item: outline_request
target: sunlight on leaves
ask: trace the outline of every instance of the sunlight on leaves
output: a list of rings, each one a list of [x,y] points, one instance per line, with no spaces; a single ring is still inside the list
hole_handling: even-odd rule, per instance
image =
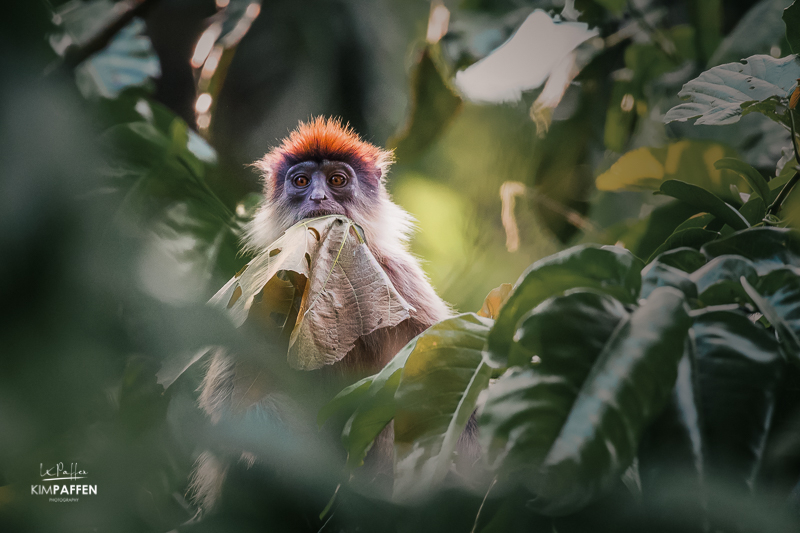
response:
[[[596,185],[599,190],[611,191],[624,190],[636,191],[657,190],[665,180],[676,179],[707,189],[727,201],[740,204],[742,200],[732,193],[730,187],[733,183],[741,191],[749,190],[745,181],[737,174],[731,170],[715,168],[715,162],[724,157],[734,157],[735,153],[731,148],[715,142],[683,140],[672,143],[665,147],[655,148],[645,147],[628,152],[618,159],[608,170],[597,177]]]

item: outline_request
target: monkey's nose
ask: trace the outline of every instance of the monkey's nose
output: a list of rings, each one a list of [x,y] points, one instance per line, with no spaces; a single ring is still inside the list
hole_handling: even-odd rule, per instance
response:
[[[317,203],[321,203],[323,201],[327,200],[327,196],[325,192],[322,190],[315,190],[314,192],[313,190],[310,196],[310,200],[311,200]]]

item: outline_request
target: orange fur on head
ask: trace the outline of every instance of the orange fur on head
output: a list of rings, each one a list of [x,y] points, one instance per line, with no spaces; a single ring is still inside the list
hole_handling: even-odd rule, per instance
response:
[[[362,140],[348,124],[343,125],[341,119],[320,117],[301,123],[279,146],[274,148],[254,165],[263,172],[269,191],[275,191],[287,169],[293,165],[303,161],[316,160],[334,160],[348,162],[360,176],[369,178],[378,183],[382,180],[392,162],[392,153]]]

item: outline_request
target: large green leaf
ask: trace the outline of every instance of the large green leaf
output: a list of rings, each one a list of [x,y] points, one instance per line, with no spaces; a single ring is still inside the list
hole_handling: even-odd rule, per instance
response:
[[[659,191],[663,194],[673,197],[689,204],[696,208],[714,215],[736,230],[742,230],[749,227],[748,221],[733,207],[717,196],[702,187],[677,180],[667,180],[661,184]]]
[[[701,187],[719,196],[730,203],[738,204],[741,200],[731,192],[730,186],[735,185],[741,190],[748,190],[746,182],[736,173],[730,170],[714,168],[714,163],[720,159],[735,156],[735,152],[727,146],[709,141],[681,140],[672,143],[665,147],[644,147],[633,150],[620,157],[608,170],[597,177],[596,182],[597,189],[610,191],[625,190],[658,190],[662,183],[667,180],[675,179]]]
[[[693,327],[695,339],[698,376],[699,406],[703,440],[705,471],[707,476],[732,483],[737,489],[749,494],[756,477],[770,426],[782,361],[775,338],[760,325],[750,321],[746,315],[728,311],[709,311],[696,317]],[[712,500],[712,505],[725,505]]]
[[[397,411],[394,420],[395,442],[395,471],[394,496],[402,500],[417,496],[434,487],[444,478],[453,462],[456,446],[475,408],[478,394],[488,386],[492,369],[483,361],[482,352],[492,320],[469,312],[450,322],[451,330],[438,330],[438,338],[429,337],[419,342],[406,361],[395,397]]]
[[[482,343],[491,320],[469,313],[450,318],[436,324],[410,341],[372,380],[366,392],[354,390],[341,393],[333,402],[345,404],[343,396],[355,393],[361,401],[345,425],[342,435],[342,441],[348,454],[347,464],[351,469],[361,465],[374,440],[388,423],[395,417],[397,406],[395,397],[406,364],[413,353],[416,364],[436,364],[462,355],[470,360],[469,365],[474,363],[474,353],[460,354],[461,350],[474,350],[476,345]],[[443,439],[456,432],[470,401],[475,401],[468,392],[462,399],[462,410],[455,405],[452,416],[453,428],[442,432],[439,437]],[[434,436],[427,434],[427,445],[431,446],[429,459],[434,470],[439,466],[438,460],[448,461],[451,455],[447,453],[440,459],[435,456],[444,449],[442,440],[438,445]],[[413,383],[406,392],[407,408],[414,409],[414,402],[420,401],[420,394],[437,394],[436,389],[415,390]],[[418,414],[427,420],[429,430],[434,431],[432,412]],[[480,363],[471,367],[470,376],[483,375],[484,370],[476,371]],[[458,393],[462,394],[473,389],[463,382],[463,386]],[[408,426],[404,431],[405,436],[414,435],[414,428]],[[473,387],[477,386],[482,378],[477,376]],[[437,366],[438,371],[448,370],[444,367]],[[413,464],[413,459],[409,459],[409,469]],[[450,377],[457,380],[456,373]],[[442,361],[437,361],[438,356],[442,356]],[[424,409],[425,405],[416,405]]]
[[[419,337],[415,337],[377,374],[373,376],[366,391],[345,389],[332,401],[351,408],[350,402],[342,397],[354,393],[357,397],[358,405],[346,422],[342,434],[341,439],[347,454],[347,466],[352,469],[363,465],[367,453],[378,436],[395,416],[395,405],[394,396],[400,381],[401,372],[408,357],[415,347]],[[325,405],[322,410],[328,410]]]
[[[800,76],[800,61],[795,54],[779,59],[766,55],[754,55],[740,62],[721,65],[704,72],[697,78],[684,85],[678,96],[688,101],[669,110],[663,119],[666,123],[697,118],[696,124],[720,125],[735,123],[744,115],[754,111],[758,111],[777,121],[787,123],[788,119],[776,112],[776,105],[785,101],[789,92],[797,83],[796,79]]]
[[[584,289],[576,289],[568,292],[563,296],[559,296],[546,300],[520,319],[509,355],[508,366],[525,366],[538,365],[544,356],[547,364],[536,368],[559,368],[558,361],[567,362],[573,370],[585,376],[594,362],[591,358],[581,361],[574,358],[574,354],[583,352],[599,354],[604,343],[622,319],[627,317],[628,313],[619,301],[605,294]]]
[[[596,289],[613,296],[624,303],[635,303],[641,284],[640,273],[643,263],[624,248],[610,246],[580,245],[535,262],[517,281],[514,291],[503,306],[489,335],[486,354],[489,363],[495,366],[505,366],[514,333],[520,318],[543,301],[570,289],[582,287]]]
[[[514,337],[511,362],[522,369],[517,368],[501,377],[489,390],[486,405],[479,420],[482,440],[491,464],[511,469],[520,465],[537,465],[542,462],[568,416],[576,397],[601,352],[620,322],[628,318],[628,313],[620,302],[608,295],[580,289],[565,295],[550,298],[524,316]]]
[[[530,504],[540,512],[551,515],[567,514],[579,509],[611,487],[633,460],[640,437],[646,426],[658,415],[668,399],[676,379],[678,363],[683,354],[686,335],[691,323],[683,295],[673,288],[663,287],[654,291],[644,304],[616,327],[605,342],[595,337],[586,341],[593,347],[555,357],[552,367],[548,366],[549,353],[558,353],[556,346],[542,346],[541,363],[521,370],[514,369],[491,388],[480,421],[482,439],[495,466],[505,471],[513,471],[537,497]]]
[[[709,259],[724,255],[739,255],[752,261],[759,275],[764,275],[772,270],[788,265],[800,265],[800,233],[794,230],[770,227],[756,227],[744,231],[738,232],[726,237],[704,245],[701,250]]]
[[[748,222],[751,227],[762,223],[765,217],[767,205],[760,196],[753,194],[742,206],[739,210],[739,212]]]
[[[800,364],[800,268],[791,266],[774,270],[759,280],[755,288],[743,277],[741,281],[744,289],[764,316],[772,325],[775,329],[788,357],[792,359],[795,363]]]
[[[784,10],[782,18],[786,26],[785,31],[786,38],[792,51],[796,54],[800,53],[800,4],[795,1]]]

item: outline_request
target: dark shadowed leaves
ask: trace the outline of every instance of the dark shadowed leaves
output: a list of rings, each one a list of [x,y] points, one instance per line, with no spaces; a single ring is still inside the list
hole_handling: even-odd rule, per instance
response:
[[[764,275],[770,271],[788,265],[800,265],[800,232],[783,228],[765,227],[757,227],[746,231],[742,231],[710,243],[703,246],[701,250],[709,259],[723,255],[739,255],[752,261],[759,275]]]
[[[628,313],[620,302],[613,298],[598,292],[577,289],[564,295],[548,299],[520,319],[509,355],[508,366],[523,366],[540,365],[541,361],[545,361],[544,365],[535,368],[564,370],[567,365],[584,378],[604,344],[621,320],[627,317]],[[581,362],[574,354],[586,352],[586,359]]]
[[[706,474],[718,482],[723,481],[745,494],[752,490],[770,426],[782,361],[775,338],[761,326],[750,321],[746,315],[727,311],[711,311],[697,316],[693,328],[695,335],[699,406],[703,440]],[[721,505],[725,503],[712,500],[712,504]]]
[[[788,357],[797,364],[800,364],[800,269],[793,267],[787,267],[774,270],[759,280],[755,288],[745,278],[741,280],[743,287],[758,309],[777,331],[778,337]]]
[[[644,429],[661,410],[669,397],[676,379],[678,363],[684,352],[684,342],[691,323],[682,293],[672,288],[664,287],[654,291],[644,304],[614,329],[607,339],[592,338],[588,347],[573,353],[563,352],[566,360],[555,357],[551,368],[547,351],[540,356],[541,363],[524,369],[515,369],[500,379],[490,392],[480,420],[483,440],[496,467],[514,472],[537,497],[530,504],[544,514],[565,514],[581,508],[611,487],[633,459],[639,439]],[[554,346],[542,346],[542,350],[559,350]]]
[[[704,487],[704,470],[702,441],[696,384],[697,377],[691,343],[687,337],[687,351],[679,363],[676,383],[667,406],[645,433],[639,446],[638,459],[638,469],[641,481],[642,498],[657,523],[674,523],[682,525],[681,531],[701,531],[704,519],[705,502]],[[679,517],[663,508],[665,502],[680,506],[682,512]]]
[[[702,253],[695,249],[686,247],[688,248],[677,248],[661,254],[656,259],[661,263],[672,267],[687,273],[692,273],[706,264],[706,258]]]
[[[134,217],[151,230],[150,249],[160,261],[172,260],[180,285],[192,285],[191,292],[201,295],[211,283],[228,277],[245,262],[238,254],[239,229],[244,219],[234,214],[212,191],[206,181],[216,162],[216,152],[180,119],[162,108],[141,98],[135,106],[142,113],[137,120],[112,126],[101,137],[108,154],[107,187],[103,192],[113,194],[125,215]]]
[[[665,242],[658,247],[652,254],[648,260],[649,263],[656,257],[665,252],[673,249],[687,247],[696,249],[700,249],[705,244],[714,240],[720,236],[718,232],[702,228],[689,228],[678,230],[667,238]]]
[[[697,298],[697,288],[687,273],[677,268],[661,262],[656,258],[653,262],[649,263],[642,272],[642,285],[641,298],[647,298],[657,287],[668,286],[676,288],[685,294],[687,298]]]

